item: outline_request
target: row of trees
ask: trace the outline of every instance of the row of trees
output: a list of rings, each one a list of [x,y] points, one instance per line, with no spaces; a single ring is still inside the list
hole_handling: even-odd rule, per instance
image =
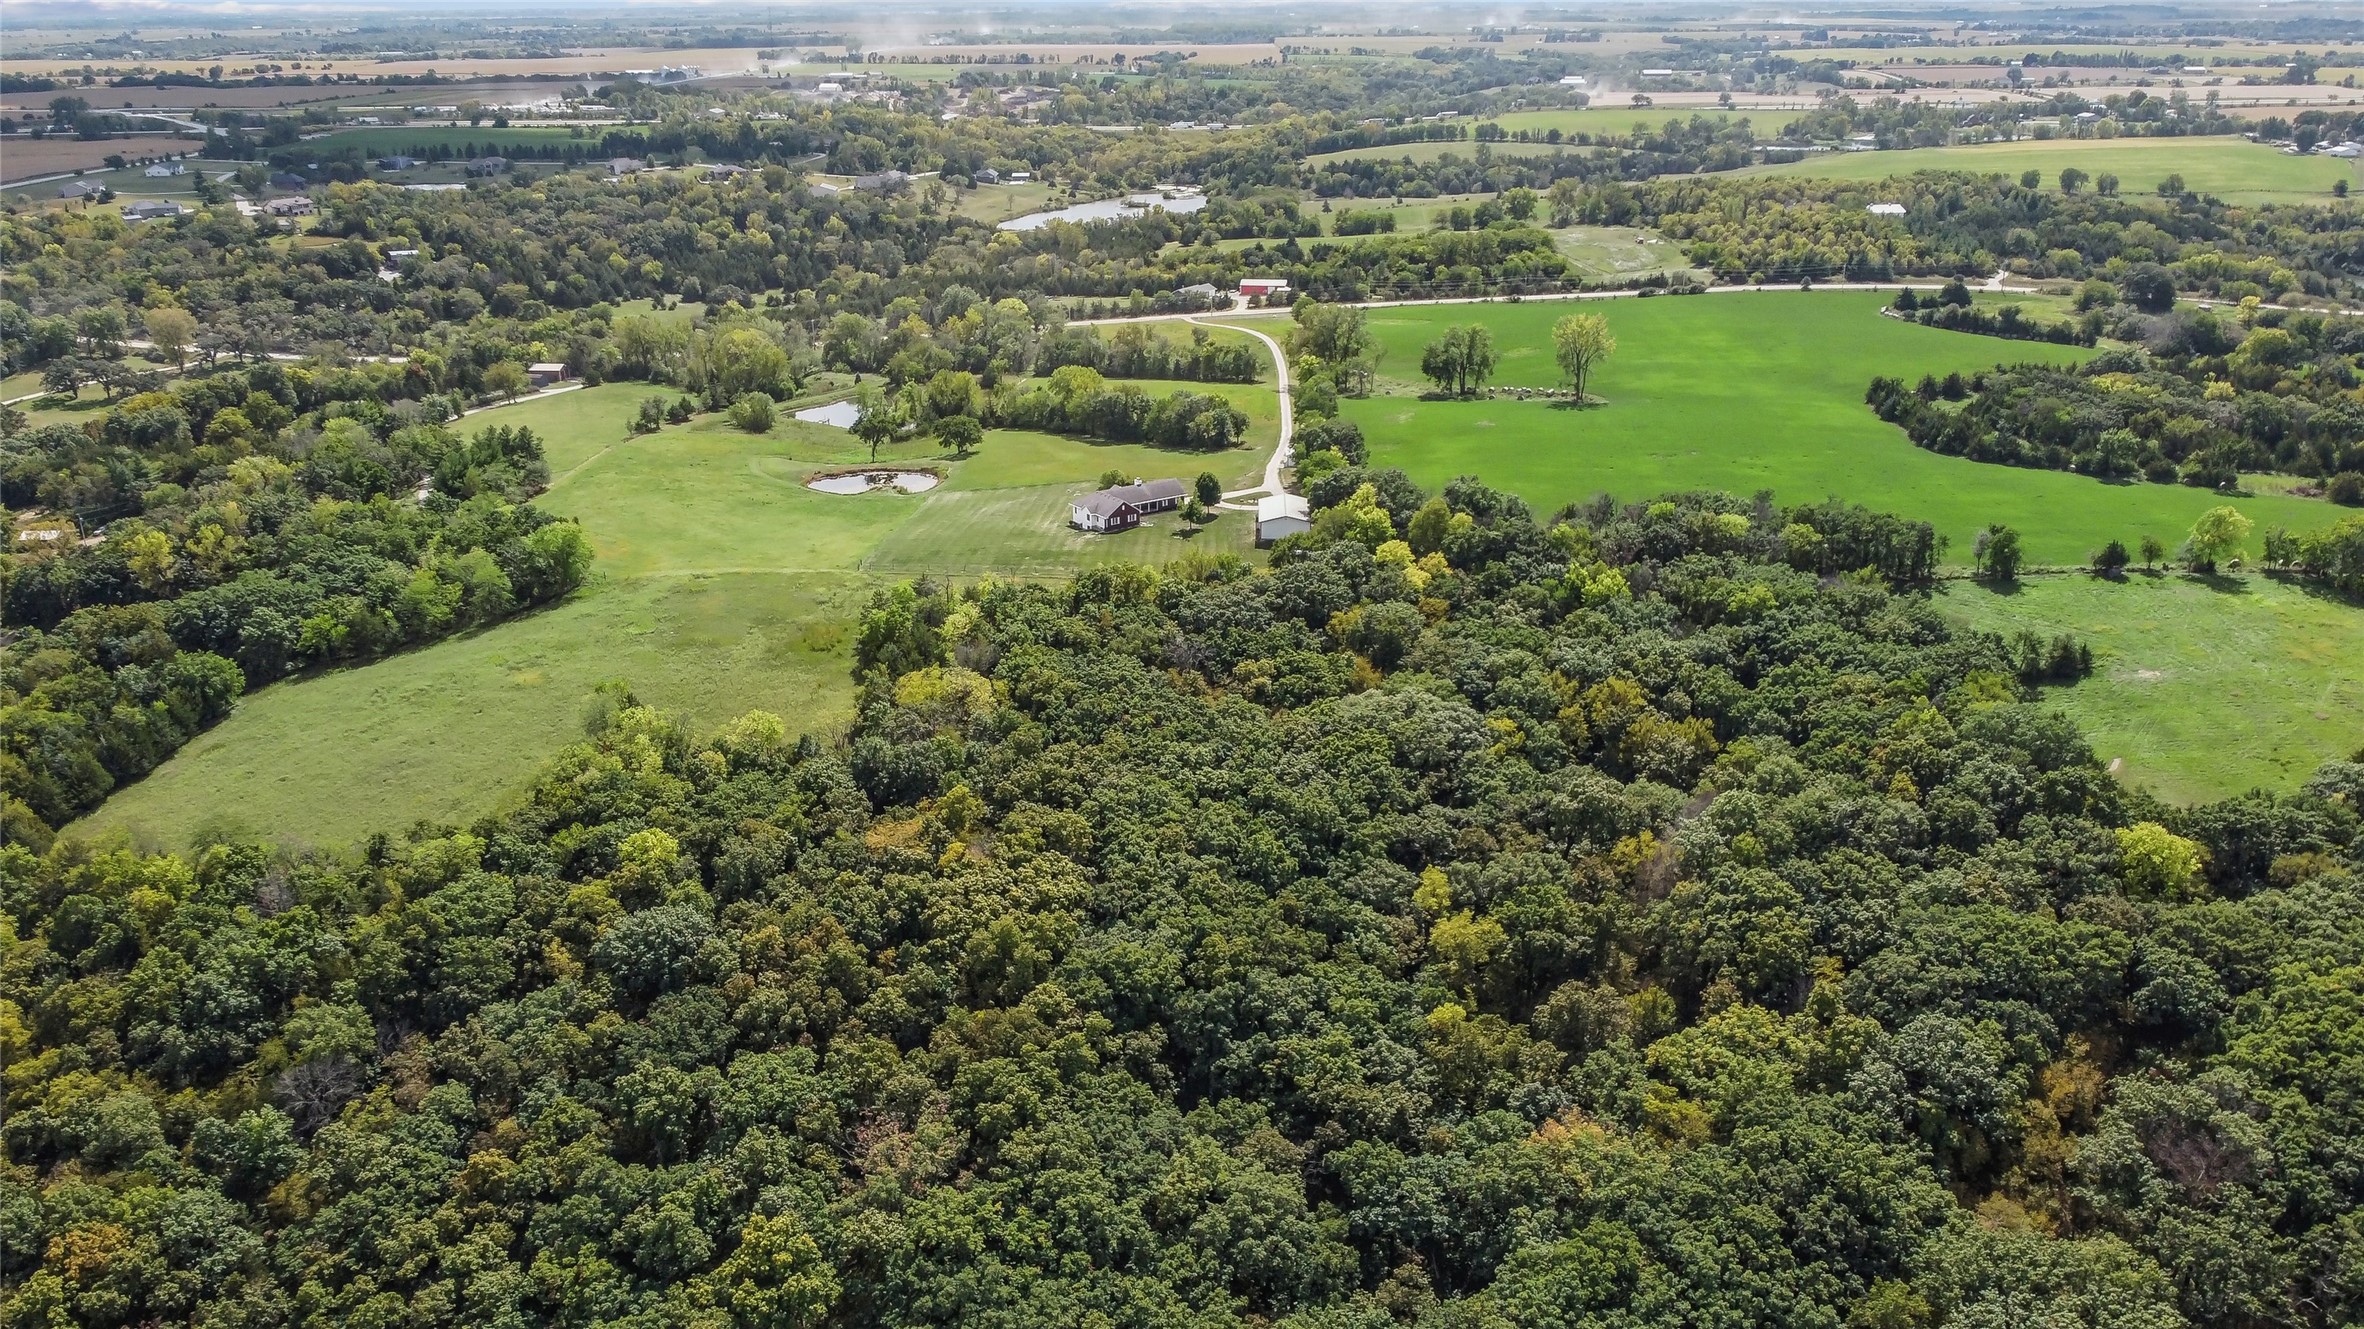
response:
[[[1479,391],[1492,377],[1501,360],[1489,328],[1482,324],[1451,326],[1422,350],[1421,371],[1445,395],[1470,396]],[[1565,385],[1579,403],[1590,400],[1587,387],[1595,371],[1615,352],[1615,342],[1604,316],[1572,313],[1557,320],[1552,331],[1554,357]]]
[[[0,614],[14,631],[0,651],[0,819],[9,838],[36,845],[124,781],[142,775],[222,714],[240,692],[317,664],[363,660],[490,622],[568,593],[586,577],[592,553],[580,529],[524,504],[549,478],[540,438],[524,427],[453,428],[444,399],[387,401],[376,395],[407,372],[394,366],[324,372],[268,364],[198,372],[126,399],[87,426],[45,425],[0,437],[0,492],[13,506],[46,506],[49,531],[99,530],[96,538],[21,542],[0,567]]]
[[[2169,319],[2152,342],[2166,354],[2111,350],[2076,367],[2013,365],[1958,380],[1925,379],[1915,387],[1889,377],[1874,380],[1865,400],[1882,419],[1900,425],[1917,446],[1983,461],[2075,471],[2105,480],[2141,479],[2214,488],[2234,486],[2242,472],[2279,471],[2313,479],[2339,502],[2364,502],[2364,416],[2348,393],[2345,357],[2325,346],[2352,339],[2343,329],[2334,337],[2322,320],[2308,320],[2299,328],[2259,326],[2235,338],[2211,315]]]

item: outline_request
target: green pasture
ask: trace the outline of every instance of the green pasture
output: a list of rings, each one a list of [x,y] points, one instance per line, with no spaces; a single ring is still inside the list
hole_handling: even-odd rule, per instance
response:
[[[811,473],[868,462],[870,452],[844,431],[785,418],[767,435],[751,437],[713,416],[639,437],[626,428],[642,397],[679,395],[644,383],[614,383],[525,402],[471,418],[469,424],[527,424],[543,437],[554,480],[539,504],[583,523],[599,554],[592,583],[561,605],[387,660],[273,685],[243,700],[230,718],[74,827],[79,834],[120,830],[168,848],[211,826],[300,827],[329,844],[419,819],[462,820],[493,806],[571,737],[596,685],[622,679],[645,700],[708,726],[755,707],[777,711],[799,729],[827,734],[851,716],[851,629],[870,591],[902,576],[1054,576],[1108,561],[1163,563],[1196,550],[1249,550],[1253,516],[1226,512],[1193,536],[1171,515],[1115,537],[1084,537],[1066,529],[1067,503],[1109,469],[1189,480],[1210,469],[1235,489],[1257,478],[1277,436],[1277,404],[1268,386],[1159,383],[1142,385],[1160,394],[1185,386],[1230,397],[1252,415],[1251,445],[1214,456],[994,430],[974,456],[955,460],[926,440],[890,447],[879,459],[937,467],[949,478],[931,494],[826,495],[803,487]]]
[[[1038,181],[1029,181],[1015,184],[983,185],[956,193],[953,210],[956,214],[989,224],[994,224],[1030,213],[1064,205],[1068,190]]]
[[[1744,292],[1583,303],[1550,301],[1378,309],[1369,314],[1392,390],[1344,408],[1367,432],[1376,464],[1400,466],[1429,487],[1467,473],[1519,494],[1543,513],[1601,492],[1635,500],[1677,490],[1715,488],[1743,495],[1770,488],[1784,504],[1835,497],[1929,521],[1951,540],[1950,561],[1966,564],[1976,533],[1992,521],[2015,527],[2036,563],[2075,563],[2113,536],[2133,546],[2146,534],[2177,544],[2200,512],[2226,499],[2199,490],[2156,484],[2109,485],[2076,475],[1971,462],[1920,450],[1863,406],[1863,392],[1875,374],[1907,378],[2023,361],[2068,362],[2086,351],[1927,329],[1879,316],[1883,297],[1868,292]],[[1418,370],[1422,347],[1451,324],[1483,322],[1502,354],[1497,384],[1540,387],[1558,381],[1549,332],[1554,320],[1576,309],[1606,317],[1619,347],[1590,389],[1607,404],[1581,409],[1544,401],[1423,399]],[[2235,501],[2259,527],[2310,528],[2334,520],[2338,510],[2318,500],[2263,494]]]
[[[1891,151],[1815,153],[1799,161],[1744,169],[1745,174],[1792,175],[1844,180],[1878,181],[1930,170],[2017,175],[2032,169],[2042,173],[2045,188],[2056,188],[2060,170],[2073,166],[2095,175],[2116,174],[2123,194],[2148,194],[2169,174],[2181,175],[2188,189],[2237,202],[2302,201],[2329,199],[2336,182],[2357,178],[2351,162],[2327,157],[2285,155],[2278,149],[2228,137],[2021,140],[2016,142]]]
[[[2046,689],[2046,700],[2076,719],[2100,755],[2126,779],[2171,801],[2192,802],[2231,796],[2256,788],[2290,790],[2325,760],[2351,754],[2364,744],[2364,609],[2278,579],[2254,575],[2204,579],[2180,573],[2137,571],[2118,584],[2083,575],[2026,579],[2008,593],[1966,583],[1953,585],[1940,599],[1945,610],[1975,627],[2000,632],[2073,633],[2095,646],[2096,675],[2071,686]]]

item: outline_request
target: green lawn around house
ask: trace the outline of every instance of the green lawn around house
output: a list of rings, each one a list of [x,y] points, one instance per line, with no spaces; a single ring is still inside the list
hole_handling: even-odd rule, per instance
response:
[[[2239,202],[2296,202],[2329,200],[2338,181],[2356,182],[2353,163],[2330,157],[2286,155],[2278,149],[2232,137],[2023,140],[2018,142],[1890,151],[1816,153],[1795,162],[1745,169],[1745,173],[1803,176],[1872,182],[1929,170],[2018,175],[2030,169],[2041,172],[2045,189],[2057,189],[2059,171],[2074,166],[2094,175],[2116,174],[2124,194],[2150,194],[2169,174],[2180,175],[2189,190]]]
[[[768,435],[751,436],[712,416],[638,437],[627,430],[641,398],[680,394],[644,383],[615,383],[532,400],[471,417],[467,425],[526,424],[543,437],[554,481],[538,504],[583,523],[599,555],[591,584],[560,605],[387,660],[276,684],[244,699],[229,718],[71,829],[78,835],[124,830],[143,842],[174,848],[207,829],[296,827],[331,844],[418,819],[461,821],[495,805],[571,738],[596,686],[620,679],[645,700],[710,726],[750,709],[772,709],[800,730],[827,735],[850,718],[852,628],[871,590],[905,576],[1058,576],[1112,561],[1163,563],[1197,551],[1249,551],[1253,516],[1226,512],[1191,537],[1173,514],[1116,537],[1089,537],[1067,530],[1067,505],[1109,469],[1189,480],[1210,469],[1231,489],[1253,482],[1277,438],[1277,403],[1269,386],[1140,382],[1158,396],[1182,388],[1225,395],[1251,415],[1250,444],[1213,456],[1015,431],[990,431],[975,456],[953,459],[927,439],[889,447],[879,460],[937,468],[949,478],[931,494],[824,495],[803,487],[811,473],[867,463],[870,452],[843,430],[783,418]]]
[[[2089,353],[2073,348],[1928,329],[1879,316],[1884,297],[1872,293],[1776,291],[1588,302],[1545,301],[1379,309],[1369,315],[1392,391],[1344,406],[1370,438],[1374,464],[1400,466],[1428,487],[1468,473],[1523,496],[1541,514],[1604,491],[1630,501],[1685,489],[1712,488],[1745,495],[1767,488],[1785,505],[1833,497],[1929,521],[1952,542],[1947,561],[1966,565],[1977,531],[1996,521],[2019,530],[2031,560],[2072,564],[2112,537],[2136,546],[2145,534],[2176,544],[2206,507],[2233,501],[2264,530],[2277,524],[2303,530],[2335,520],[2340,511],[2323,501],[2267,494],[2231,500],[2180,485],[2110,485],[2073,474],[1982,464],[1920,450],[1863,405],[1863,392],[1874,375],[1918,377],[2022,361],[2065,363]],[[1619,347],[1590,390],[1607,404],[1581,409],[1546,401],[1422,399],[1418,371],[1423,346],[1451,324],[1484,322],[1502,355],[1498,385],[1546,386],[1558,382],[1549,333],[1554,320],[1576,310],[1606,316]]]
[[[1949,586],[1939,601],[1948,612],[1974,627],[2000,632],[2072,633],[2096,648],[2097,672],[2074,685],[2045,689],[2045,700],[2076,719],[2103,760],[2117,762],[2120,776],[2173,802],[2197,802],[2258,789],[2291,790],[2324,761],[2364,749],[2364,607],[2261,574],[2200,579],[2184,573],[2135,573],[2118,583],[2081,575],[2025,579],[2008,592],[1963,582]]]

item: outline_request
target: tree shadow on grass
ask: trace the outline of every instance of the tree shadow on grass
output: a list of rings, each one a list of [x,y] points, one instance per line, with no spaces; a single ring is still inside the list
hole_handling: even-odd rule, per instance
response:
[[[2200,586],[2223,595],[2245,596],[2252,594],[2247,577],[2230,575],[2220,572],[2185,572],[2177,578],[2180,582]]]
[[[2364,609],[2364,597],[2347,593],[2318,579],[2286,571],[2268,571],[2260,574],[2276,584],[2293,590],[2312,599],[2352,609]]]

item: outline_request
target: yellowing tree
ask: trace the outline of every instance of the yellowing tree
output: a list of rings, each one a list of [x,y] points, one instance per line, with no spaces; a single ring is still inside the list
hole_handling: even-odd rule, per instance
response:
[[[144,316],[149,338],[161,357],[168,358],[178,367],[185,364],[186,352],[195,339],[198,328],[195,318],[185,310],[174,306],[149,310]]]
[[[2187,545],[2192,569],[2201,572],[2214,572],[2218,563],[2231,561],[2239,556],[2253,527],[2251,519],[2231,506],[2218,506],[2203,513],[2191,529]]]
[[[2115,832],[2121,852],[2121,875],[2129,894],[2141,898],[2183,899],[2197,893],[2195,889],[2206,857],[2201,845],[2175,834],[2156,822],[2140,822]]]
[[[1589,314],[1571,314],[1558,319],[1553,328],[1556,358],[1563,376],[1580,401],[1586,397],[1586,385],[1591,374],[1614,353],[1616,343],[1603,316]]]

